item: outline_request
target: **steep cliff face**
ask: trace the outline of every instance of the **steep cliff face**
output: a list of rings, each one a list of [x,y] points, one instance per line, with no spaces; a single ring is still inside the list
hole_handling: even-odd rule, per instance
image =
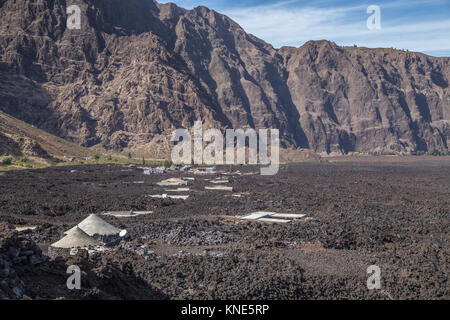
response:
[[[280,52],[289,75],[287,82],[294,103],[301,117],[300,122],[311,147],[319,151],[371,151],[375,149],[382,149],[399,152],[403,151],[444,149],[448,147],[449,139],[450,101],[448,83],[450,72],[448,58],[435,58],[420,54],[387,49],[372,49],[348,47],[343,48],[325,41],[307,43],[299,49],[289,48],[282,48]]]
[[[39,2],[19,1],[6,1],[1,8],[1,15],[7,17],[2,23],[1,30],[10,30],[11,36],[3,35],[0,42],[3,65],[1,92],[2,110],[48,131],[88,146],[98,144],[117,149],[147,141],[157,134],[165,132],[175,127],[186,126],[198,118],[208,122],[214,122],[214,111],[208,107],[208,98],[196,84],[195,78],[188,73],[182,61],[170,50],[164,39],[156,35],[163,26],[156,15],[159,10],[152,1],[82,1],[78,3],[82,11],[82,30],[66,30],[65,1],[56,0]]]
[[[151,0],[102,0],[54,1],[2,0],[0,8],[0,109],[45,130],[86,146],[99,145],[112,149],[137,148],[170,133],[174,128],[191,127],[196,119],[203,120],[206,127],[229,128],[280,128],[283,145],[307,147],[320,152],[342,152],[384,150],[399,151],[446,149],[450,141],[449,58],[435,58],[420,54],[393,50],[339,47],[327,41],[310,42],[299,48],[282,48],[278,50],[261,40],[247,33],[231,19],[205,7],[185,10],[171,4],[159,4]],[[77,4],[82,10],[81,30],[66,29],[66,5]]]

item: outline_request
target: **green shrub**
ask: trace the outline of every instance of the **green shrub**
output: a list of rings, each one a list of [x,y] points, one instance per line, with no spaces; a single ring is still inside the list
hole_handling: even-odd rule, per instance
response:
[[[411,152],[412,155],[417,156],[424,156],[428,154],[428,152],[420,150],[415,151]]]
[[[434,149],[433,151],[429,152],[429,155],[436,156],[447,156],[448,154],[448,150],[446,149],[440,150]]]
[[[13,158],[10,156],[4,156],[2,159],[2,164],[7,165],[11,165],[12,163]]]
[[[166,160],[163,162],[163,166],[166,168],[170,168],[172,165],[174,163],[170,160]]]

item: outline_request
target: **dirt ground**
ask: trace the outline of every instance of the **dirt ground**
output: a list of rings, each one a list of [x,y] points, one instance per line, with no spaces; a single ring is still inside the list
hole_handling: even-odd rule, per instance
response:
[[[152,214],[126,218],[105,217],[107,221],[118,227],[127,229],[129,238],[112,251],[78,261],[88,274],[94,272],[95,280],[84,282],[81,292],[76,295],[65,291],[64,265],[71,261],[50,261],[43,271],[22,274],[22,280],[32,288],[26,293],[32,298],[104,298],[137,299],[145,298],[170,299],[450,299],[448,279],[450,256],[450,158],[401,158],[381,157],[368,159],[333,158],[327,163],[307,163],[283,165],[276,176],[260,176],[258,167],[234,166],[243,174],[228,176],[234,192],[207,191],[203,188],[219,175],[195,175],[178,172],[146,176],[141,169],[110,165],[48,168],[30,171],[13,171],[0,174],[0,219],[16,225],[38,227],[24,235],[43,248],[60,239],[64,231],[74,226],[89,214],[121,210],[153,210]],[[187,200],[155,199],[147,195],[167,193],[155,183],[169,177],[194,177],[195,181],[189,181],[190,196]],[[235,217],[255,211],[268,211],[305,214],[304,218],[285,225],[240,220]],[[381,290],[367,290],[367,267],[377,265],[381,270]],[[137,248],[146,246],[154,253],[145,257]],[[242,197],[230,196],[238,192]],[[218,169],[229,172],[229,167]]]

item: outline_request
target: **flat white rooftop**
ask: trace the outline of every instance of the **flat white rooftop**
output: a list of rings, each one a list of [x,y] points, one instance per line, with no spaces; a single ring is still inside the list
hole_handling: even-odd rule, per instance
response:
[[[190,188],[178,188],[176,189],[167,189],[164,191],[169,192],[186,192],[190,191]]]
[[[212,180],[211,183],[216,184],[220,184],[229,183],[229,180]]]
[[[218,185],[216,186],[205,186],[206,191],[207,190],[224,191],[233,191],[233,187]]]
[[[244,220],[260,221],[264,222],[279,223],[287,223],[291,222],[296,219],[300,219],[306,216],[305,214],[300,214],[280,213],[270,212],[258,211],[260,212],[255,212],[250,214],[239,217],[239,219]]]
[[[152,214],[154,212],[152,211],[110,211],[112,212],[107,212],[102,215],[113,216],[117,218],[121,218],[136,217],[136,216]]]
[[[161,195],[150,195],[149,197],[153,198],[168,199],[166,198],[176,199],[187,200],[189,197],[189,195],[173,195],[163,194]]]
[[[168,187],[169,186],[182,186],[187,185],[187,181],[183,180],[184,179],[174,178],[169,178],[171,179],[164,180],[158,183],[156,183],[160,186]]]

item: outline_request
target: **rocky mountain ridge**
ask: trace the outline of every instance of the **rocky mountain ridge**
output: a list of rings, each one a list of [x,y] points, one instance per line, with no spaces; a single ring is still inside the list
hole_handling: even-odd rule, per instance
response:
[[[339,153],[381,151],[400,152],[446,150],[450,141],[450,58],[435,58],[423,54],[396,50],[341,47],[329,41],[311,41],[298,48],[286,47],[278,49],[247,33],[231,19],[205,7],[186,10],[171,4],[160,4],[152,0],[92,0],[62,1],[0,0],[0,110],[49,132],[85,146],[97,145],[114,150],[142,149],[164,139],[176,128],[193,126],[194,120],[203,120],[205,127],[226,128],[280,128],[282,146],[307,148],[324,153]],[[81,10],[81,30],[71,30],[66,27],[66,5],[77,4]]]

